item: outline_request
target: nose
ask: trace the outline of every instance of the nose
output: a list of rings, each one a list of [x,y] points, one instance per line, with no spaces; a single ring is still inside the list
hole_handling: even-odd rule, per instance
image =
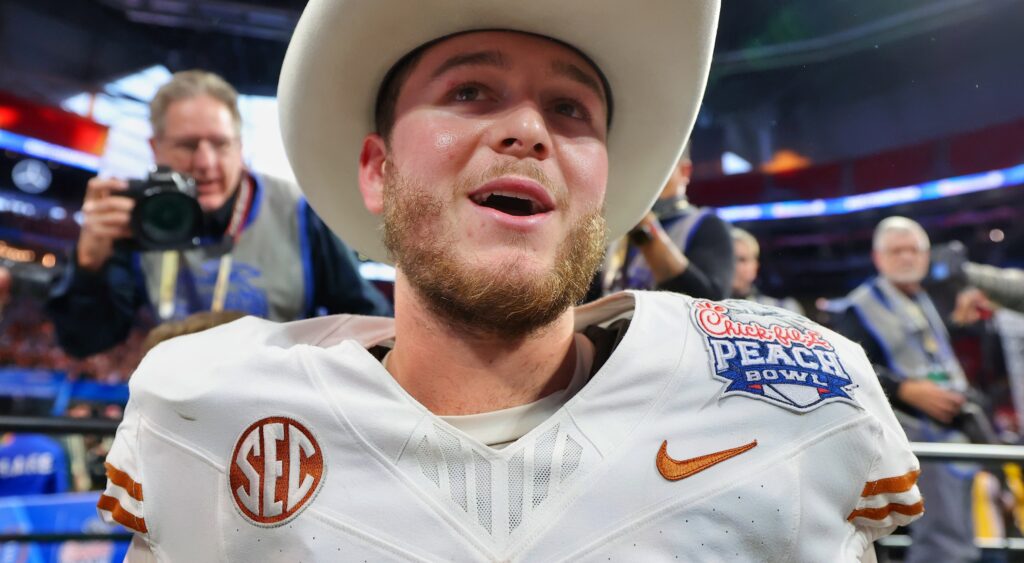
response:
[[[201,139],[198,144],[192,158],[193,170],[206,170],[214,167],[217,159],[217,151],[211,142],[205,139]]]
[[[542,114],[534,105],[525,103],[506,114],[496,123],[492,131],[491,145],[496,152],[520,158],[534,158],[538,160],[544,160],[550,156],[552,143],[546,123]]]

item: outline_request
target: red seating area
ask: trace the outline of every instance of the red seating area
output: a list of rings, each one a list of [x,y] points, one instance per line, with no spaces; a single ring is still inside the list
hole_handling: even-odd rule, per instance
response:
[[[808,168],[778,173],[771,176],[771,189],[768,194],[772,200],[802,200],[826,197],[835,197],[835,193],[826,193],[835,190],[826,190],[824,194],[821,186],[843,186],[843,165],[834,163],[815,166]]]
[[[949,146],[949,163],[955,174],[962,174],[1012,166],[1024,162],[1024,119],[996,126],[959,136],[951,140]]]
[[[963,175],[1008,167],[1024,163],[1024,120],[1017,120],[926,143],[881,152],[845,162],[820,164],[797,170],[774,174],[752,173],[730,176],[695,176],[688,193],[694,204],[718,207],[778,201],[829,198],[870,192],[924,182],[944,177]],[[710,167],[696,166],[699,173]]]
[[[937,152],[935,144],[923,144],[887,151],[874,156],[855,160],[852,164],[853,193],[867,193],[884,189],[914,184],[935,177],[937,173]]]

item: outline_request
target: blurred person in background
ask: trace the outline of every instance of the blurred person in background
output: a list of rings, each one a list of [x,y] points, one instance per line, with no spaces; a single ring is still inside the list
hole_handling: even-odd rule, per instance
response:
[[[324,226],[293,184],[251,171],[243,164],[237,94],[233,87],[214,73],[196,70],[176,73],[157,93],[149,105],[153,136],[150,142],[156,164],[195,178],[205,237],[200,247],[180,251],[133,252],[118,243],[132,238],[132,212],[136,201],[123,195],[129,184],[124,180],[96,177],[89,182],[83,207],[84,221],[68,270],[55,282],[48,305],[61,344],[70,354],[81,357],[108,349],[126,338],[137,310],[147,304],[155,307],[162,320],[181,318],[197,311],[227,308],[278,321],[288,321],[325,313],[390,314],[390,306],[381,294],[359,275],[354,253]]]
[[[850,305],[836,324],[837,331],[861,344],[876,370],[902,426],[911,441],[932,442],[969,442],[967,423],[984,417],[983,413],[968,412],[968,381],[952,347],[946,324],[921,284],[929,272],[930,239],[918,223],[908,218],[894,216],[881,221],[874,232],[872,258],[878,274],[854,290],[848,297]],[[931,462],[923,464],[918,485],[928,504],[924,516],[911,527],[912,544],[906,562],[968,562],[977,560],[981,554],[975,546],[971,507],[971,489],[975,468],[969,465]]]
[[[56,440],[44,435],[3,433],[0,436],[0,496],[4,496],[60,493],[69,490],[68,469],[67,460],[62,447]]]
[[[141,345],[143,354],[147,353],[156,346],[170,339],[207,330],[242,318],[244,314],[237,311],[207,311],[193,314],[181,320],[165,323],[153,329],[147,336]]]
[[[747,231],[733,226],[730,231],[734,246],[735,270],[731,290],[731,298],[745,299],[767,305],[783,308],[804,315],[803,307],[792,297],[780,298],[771,297],[763,294],[755,284],[759,271],[760,246],[756,238]]]
[[[105,460],[113,441],[112,437],[93,434],[76,434],[66,435],[63,440],[68,454],[70,470],[75,489],[80,491],[102,489],[106,478]],[[87,401],[73,401],[65,413],[68,418],[83,419],[106,419],[120,421],[123,415],[123,408],[116,404],[100,404]]]
[[[734,271],[733,252],[728,225],[711,210],[691,205],[685,195],[693,169],[688,145],[673,170],[652,209],[628,235],[610,246],[600,279],[603,295],[626,289],[665,290],[705,299],[720,300],[729,296]]]

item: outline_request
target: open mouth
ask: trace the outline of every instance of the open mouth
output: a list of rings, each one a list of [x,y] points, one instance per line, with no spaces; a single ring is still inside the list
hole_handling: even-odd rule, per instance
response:
[[[522,194],[514,194],[497,192],[475,194],[471,198],[477,205],[494,209],[506,214],[516,216],[529,216],[545,212],[549,210],[539,202]]]

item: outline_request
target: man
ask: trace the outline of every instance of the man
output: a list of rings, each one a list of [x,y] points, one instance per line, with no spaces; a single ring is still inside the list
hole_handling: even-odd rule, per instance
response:
[[[735,259],[735,274],[732,281],[731,294],[734,298],[745,299],[766,305],[783,308],[800,315],[804,314],[803,308],[796,300],[790,297],[781,299],[764,295],[755,284],[759,271],[759,259],[760,247],[756,238],[747,231],[733,226],[730,231],[733,244]]]
[[[693,170],[688,147],[673,169],[653,208],[625,238],[612,246],[609,250],[602,281],[605,294],[624,289],[668,290],[698,298],[720,300],[728,297],[734,269],[729,233],[729,226],[709,209],[701,209],[689,204],[685,194]]]
[[[152,303],[162,320],[181,318],[195,312],[213,309],[235,310],[281,322],[313,316],[321,310],[332,313],[389,314],[390,308],[384,298],[359,275],[352,252],[326,228],[292,184],[247,170],[243,162],[240,136],[241,124],[235,89],[217,75],[203,71],[178,72],[151,100],[152,148],[156,163],[193,177],[196,181],[198,202],[204,214],[204,242],[200,248],[179,251],[133,253],[118,245],[132,237],[131,216],[136,201],[121,196],[129,185],[124,180],[96,177],[89,182],[83,208],[84,222],[68,272],[54,286],[48,308],[58,330],[59,341],[68,353],[81,357],[105,350],[126,339],[138,307]]]
[[[914,482],[917,465],[868,365],[851,343],[805,321],[751,304],[739,308],[667,293],[623,293],[575,310],[604,253],[605,229],[620,237],[645,213],[688,136],[706,80],[718,11],[717,2],[430,2],[313,0],[298,23],[282,73],[280,96],[287,153],[311,202],[330,225],[362,252],[396,262],[396,318],[382,319],[341,316],[276,326],[251,318],[156,346],[132,380],[132,398],[110,456],[111,480],[99,506],[104,517],[136,529],[136,548],[173,560],[455,560],[516,561],[706,559],[855,560],[870,549],[870,542],[923,510]],[[777,386],[777,364],[785,360],[794,384]],[[759,382],[722,385],[736,374]],[[358,178],[359,191],[339,179]]]
[[[850,307],[838,323],[838,330],[863,346],[876,369],[904,429],[912,441],[967,442],[967,437],[962,430],[968,385],[965,375],[953,351],[947,330],[931,299],[920,285],[928,273],[930,243],[927,234],[918,223],[908,218],[895,216],[881,221],[874,232],[872,258],[879,275],[867,281],[849,295]],[[971,468],[953,464],[924,463],[919,484],[931,510],[911,528],[913,543],[906,561],[975,561],[980,555],[975,547],[970,505],[973,472]]]

